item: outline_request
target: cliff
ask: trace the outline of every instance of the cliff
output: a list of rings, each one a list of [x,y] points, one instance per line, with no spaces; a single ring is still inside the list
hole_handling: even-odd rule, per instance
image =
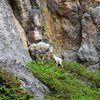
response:
[[[99,63],[100,55],[99,57],[100,52],[99,47],[99,16],[100,16],[99,12],[100,6],[99,8],[100,2],[99,0],[30,0],[30,2],[26,0],[25,1],[19,0],[12,1],[10,0],[10,4],[12,8],[14,14],[20,24],[23,28],[30,43],[33,43],[34,38],[34,34],[39,34],[42,38],[46,38],[51,41],[53,45],[57,55],[61,56],[65,59],[63,60],[72,61],[79,61],[85,64],[90,68],[99,68]],[[19,32],[20,34],[21,36],[23,32]],[[25,41],[25,40],[26,39],[22,39],[22,41]],[[25,42],[24,43],[25,47],[26,46]]]
[[[44,92],[48,91],[49,89],[38,80],[32,74],[27,68],[25,64],[25,62],[30,61],[31,59],[28,49],[28,42],[33,43],[34,39],[34,34],[38,34],[42,39],[45,38],[49,40],[52,44],[54,48],[54,51],[56,55],[61,56],[67,61],[77,61],[88,66],[91,69],[100,69],[100,16],[100,0],[0,0],[0,66],[4,67],[11,72],[16,74],[23,81],[24,81],[27,86],[27,90],[28,90],[36,94],[37,97],[41,98],[42,95],[43,97]]]
[[[44,92],[48,90],[48,88],[41,83],[41,82],[37,80],[27,68],[25,64],[25,62],[30,61],[31,59],[28,52],[26,39],[25,32],[24,30],[17,19],[16,18],[11,7],[8,2],[9,1],[3,0],[1,0],[0,3],[0,66],[4,67],[5,68],[9,71],[15,74],[24,82],[27,87],[27,91],[28,90],[34,93],[37,97],[38,98],[42,98],[44,93]]]

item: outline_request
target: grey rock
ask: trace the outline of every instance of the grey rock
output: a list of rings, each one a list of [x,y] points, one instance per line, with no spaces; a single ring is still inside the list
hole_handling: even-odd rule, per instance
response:
[[[74,30],[74,28],[69,20],[68,20],[64,18],[61,20],[61,23],[63,31],[67,32],[68,33],[73,30]]]
[[[11,1],[13,0],[8,0],[10,3],[11,7],[13,10],[15,16],[18,20],[22,26],[25,30],[26,32],[28,30],[30,26],[29,26],[28,22],[29,20],[29,16],[28,18],[29,14],[30,10],[31,12],[31,5],[29,0],[15,0]]]
[[[78,61],[78,58],[77,51],[71,50],[67,50],[63,52],[63,56],[65,61]]]
[[[23,47],[18,34],[16,30],[15,24],[14,23],[12,19],[10,6],[9,5],[7,1],[5,0],[0,0],[0,66],[3,66],[4,67],[11,72],[15,74],[22,80],[26,83],[24,84],[30,84],[28,88],[26,89],[28,90],[35,94],[37,96],[38,94],[38,99],[41,100],[42,100],[41,97],[43,97],[44,93],[45,92],[49,90],[46,86],[42,84],[39,80],[35,78],[26,66],[25,63],[26,61],[30,61],[31,60],[30,56],[26,53],[24,48]]]
[[[78,52],[78,55],[81,61],[87,65],[89,66],[90,65],[94,65],[98,63],[99,61],[98,51],[97,50],[95,44],[96,44],[97,30],[95,24],[94,24],[92,19],[90,15],[91,14],[85,13],[82,18],[82,40],[80,48]]]
[[[55,35],[51,38],[53,39],[54,36],[55,38],[54,42],[55,41],[58,41],[54,44],[59,44],[59,48],[58,46],[57,50],[60,48],[65,49],[65,51],[70,50],[68,49],[72,50],[70,49],[78,50],[79,47],[81,42],[81,36],[80,38],[81,34],[80,36],[81,32],[81,17],[82,13],[81,10],[81,6],[78,0],[77,1],[73,0],[75,1],[71,0],[73,1],[65,0],[48,0],[48,6],[50,10],[50,13],[52,16],[51,15],[53,22],[54,23],[50,22],[52,23],[52,28],[50,29],[54,29],[51,31],[55,34],[52,35]],[[59,51],[61,52],[63,51],[60,51],[59,49],[58,53]],[[59,38],[59,42],[58,40]]]
[[[39,7],[39,1],[35,0],[33,1],[31,0],[32,5],[31,3],[32,7],[32,8],[30,12],[29,13],[29,26],[30,26],[28,30],[27,31],[28,35],[27,33],[28,41],[29,39],[30,43],[33,43],[34,40],[38,40],[38,38],[34,38],[34,37],[36,34],[39,38],[40,40],[42,38],[43,30],[43,19],[41,9]],[[34,34],[35,34],[35,35],[34,36]]]
[[[98,54],[95,48],[92,43],[85,43],[83,44],[82,44],[78,52],[78,55],[81,61],[88,65],[96,64],[99,60]]]
[[[98,62],[99,63],[92,65],[94,64],[90,65],[89,66],[90,71],[91,70],[95,70],[96,69],[100,70],[100,63]]]
[[[32,26],[42,27],[43,23],[43,20],[42,15],[40,9],[32,9],[29,15],[30,19],[30,24],[34,24]]]

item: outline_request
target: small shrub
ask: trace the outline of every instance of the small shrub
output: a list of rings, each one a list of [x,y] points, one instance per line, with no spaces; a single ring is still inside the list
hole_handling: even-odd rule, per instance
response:
[[[11,74],[5,70],[1,68],[0,71],[0,100],[31,100],[29,99],[33,98],[32,94],[29,94],[27,91],[20,88],[20,83],[17,77]]]
[[[16,87],[20,86],[20,82],[18,81],[17,77],[11,74],[5,70],[4,69],[0,69],[0,84],[6,85],[6,87]]]

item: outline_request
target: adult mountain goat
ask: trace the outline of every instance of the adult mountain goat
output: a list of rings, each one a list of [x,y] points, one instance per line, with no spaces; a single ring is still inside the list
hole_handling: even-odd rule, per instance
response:
[[[32,56],[36,57],[36,60],[41,60],[42,59],[42,55],[41,57],[42,53],[44,55],[48,50],[49,52],[50,46],[50,44],[43,42],[38,42],[40,43],[35,44],[37,43],[34,43],[29,46],[29,50]]]

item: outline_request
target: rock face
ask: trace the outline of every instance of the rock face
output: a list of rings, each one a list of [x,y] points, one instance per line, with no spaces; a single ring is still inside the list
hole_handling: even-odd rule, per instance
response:
[[[58,55],[64,57],[64,60],[71,61],[79,61],[85,64],[90,68],[100,68],[100,0],[0,0],[0,65],[5,66],[5,68],[18,75],[21,79],[21,80],[25,82],[25,85],[30,86],[26,88],[36,94],[36,96],[39,96],[38,100],[42,100],[43,94],[43,93],[49,89],[45,86],[33,76],[31,72],[27,69],[24,62],[27,61],[31,60],[28,50],[28,46],[27,42],[29,42],[29,45],[35,42],[39,42],[42,38],[42,40],[48,39],[52,44],[54,48],[54,52]]]
[[[98,0],[43,0],[45,1],[39,0],[35,0],[33,3],[33,8],[34,10],[39,9],[41,13],[42,17],[38,17],[39,19],[43,18],[43,21],[40,26],[44,27],[42,31],[43,37],[46,37],[51,40],[55,49],[56,54],[61,55],[63,56],[65,60],[70,61],[79,61],[87,65],[88,67],[93,68],[100,68],[100,58],[99,41],[100,37],[99,32],[100,32],[99,28],[100,18],[100,1]]]
[[[22,32],[21,36],[22,35],[25,35],[24,33],[26,33],[23,30],[24,30],[21,26],[19,29],[19,26],[17,27],[16,25],[21,25],[18,22],[17,24],[15,23],[16,17],[15,19],[12,11],[7,1],[5,0],[0,0],[0,66],[4,66],[5,68],[11,72],[16,74],[22,81],[24,81],[27,86],[27,90],[31,91],[32,92],[36,95],[36,99],[41,100],[42,100],[42,99],[44,92],[48,90],[48,88],[42,84],[39,80],[37,80],[27,68],[25,64],[25,60],[26,61],[32,60],[31,59],[26,49],[23,44],[23,43],[24,42],[19,39],[25,39],[25,38],[25,36],[24,37],[24,38],[20,38],[22,37],[17,33],[20,33],[22,29]],[[18,30],[20,29],[20,31]]]
[[[94,65],[98,63],[99,63],[99,58],[98,53],[96,49],[96,44],[97,32],[96,27],[93,22],[90,15],[87,13],[85,13],[82,18],[82,42],[80,48],[78,52],[78,55],[82,62],[83,62],[88,65],[92,67],[92,65]]]
[[[51,40],[55,49],[56,54],[61,55],[63,56],[65,60],[70,61],[80,61],[85,64],[91,68],[99,68],[100,64],[99,66],[100,55],[99,57],[100,52],[99,47],[99,24],[100,20],[99,15],[100,11],[99,10],[100,1],[98,0],[43,0],[45,1],[39,0],[35,0],[33,3],[32,0],[31,0],[32,4],[32,10],[36,12],[38,9],[39,14],[41,14],[41,16],[36,17],[37,19],[34,18],[34,15],[33,18],[33,19],[37,20],[38,18],[38,25],[35,24],[33,25],[37,26],[41,26],[41,32],[43,35],[43,37],[46,37]],[[40,32],[40,29],[38,29],[39,30]],[[42,19],[43,17],[43,21]]]

